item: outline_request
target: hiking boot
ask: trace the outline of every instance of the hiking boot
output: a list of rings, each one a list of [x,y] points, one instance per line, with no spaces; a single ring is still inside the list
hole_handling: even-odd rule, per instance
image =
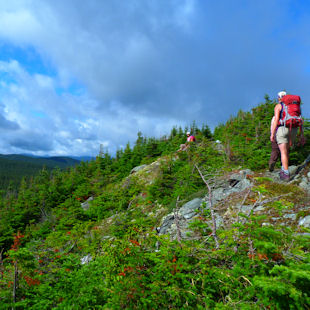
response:
[[[290,179],[290,175],[285,173],[282,169],[279,174],[281,180],[285,181],[289,181]]]
[[[271,162],[273,163],[269,163],[269,171],[272,172],[274,171],[274,169],[276,162]]]

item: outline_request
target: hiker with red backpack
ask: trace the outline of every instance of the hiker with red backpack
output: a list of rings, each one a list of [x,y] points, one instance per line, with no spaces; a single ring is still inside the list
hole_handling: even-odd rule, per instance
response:
[[[192,134],[188,131],[186,134],[187,136],[187,142],[195,142],[196,140],[195,136],[191,135]]]
[[[286,181],[290,180],[290,176],[288,168],[289,158],[289,150],[290,146],[294,143],[297,133],[299,127],[301,135],[301,142],[304,143],[303,134],[303,121],[301,115],[301,110],[300,106],[301,102],[300,97],[295,95],[287,95],[285,91],[278,92],[278,103],[275,107],[274,112],[274,121],[271,127],[271,134],[270,138],[271,142],[277,142],[280,150],[282,166],[280,173],[280,179]]]
[[[189,131],[186,133],[187,139],[185,144],[181,144],[179,150],[176,152],[184,151],[189,147],[191,142],[196,142],[196,139],[194,135],[191,135],[191,134]]]

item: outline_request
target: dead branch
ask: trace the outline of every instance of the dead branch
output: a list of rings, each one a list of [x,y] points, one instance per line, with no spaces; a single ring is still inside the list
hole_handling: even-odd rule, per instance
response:
[[[294,174],[294,177],[298,174],[307,166],[310,161],[310,154],[309,154],[305,161],[299,166],[297,168]]]
[[[239,223],[239,215],[246,200],[250,194],[252,190],[252,187],[250,187],[248,191],[244,197],[244,198],[242,202],[238,211],[236,222]]]
[[[212,235],[215,241],[216,247],[217,250],[219,248],[219,244],[218,239],[216,232],[216,223],[215,216],[213,208],[212,197],[212,191],[210,186],[209,183],[208,183],[200,170],[196,164],[195,166],[196,168],[203,181],[206,185],[209,193],[208,197],[209,199],[209,204],[212,221]]]
[[[248,217],[250,216],[252,212],[257,206],[262,204],[262,195],[259,191],[259,197],[254,203],[251,208],[248,212],[247,217]]]
[[[243,200],[238,211],[236,222],[239,223],[239,215],[246,200],[250,194],[252,189],[252,187],[250,187],[247,192],[246,195],[245,195]],[[236,254],[238,251],[238,237],[234,234],[233,233],[233,238],[236,244],[233,249]]]
[[[137,197],[134,198],[130,201],[128,205],[127,209],[128,211],[133,203],[134,202],[137,200]]]
[[[253,242],[251,238],[249,237],[248,236],[249,246],[249,252],[248,252],[251,256],[253,258],[255,254],[255,249],[253,247]]]
[[[181,239],[181,232],[179,224],[179,217],[178,212],[179,206],[178,208],[179,200],[179,195],[177,198],[176,204],[176,208],[174,210],[174,219],[176,227],[177,233],[177,238],[179,245],[180,243],[181,248],[182,248]]]

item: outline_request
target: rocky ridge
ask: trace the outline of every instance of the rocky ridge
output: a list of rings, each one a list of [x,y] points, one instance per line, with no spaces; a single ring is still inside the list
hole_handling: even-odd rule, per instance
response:
[[[271,172],[267,171],[256,173],[250,170],[237,170],[227,175],[221,176],[212,181],[211,198],[208,194],[185,201],[178,201],[173,211],[169,213],[168,209],[156,203],[149,209],[142,203],[139,207],[146,215],[157,219],[158,225],[155,229],[160,234],[167,234],[172,239],[196,239],[201,237],[191,228],[191,224],[204,214],[206,210],[210,210],[211,202],[217,229],[224,229],[236,221],[241,213],[248,216],[252,213],[257,215],[264,214],[268,216],[264,225],[271,225],[278,223],[294,227],[296,231],[303,232],[303,227],[310,228],[310,172],[305,165],[295,176],[295,173],[299,167],[291,166],[290,171],[294,176],[291,181],[287,183],[280,180],[278,171]],[[161,164],[168,159],[162,158],[150,164],[135,167],[127,178],[123,181],[122,186],[127,186],[132,182],[138,182],[146,186],[152,184],[160,172]],[[104,231],[107,226],[115,224],[122,214],[116,214],[102,221],[100,228]],[[90,197],[88,201],[81,205],[84,210],[88,208],[94,198]],[[129,204],[127,212],[133,211],[137,207]],[[207,221],[209,226],[212,227],[212,220],[210,216]],[[137,199],[143,199],[142,192]]]

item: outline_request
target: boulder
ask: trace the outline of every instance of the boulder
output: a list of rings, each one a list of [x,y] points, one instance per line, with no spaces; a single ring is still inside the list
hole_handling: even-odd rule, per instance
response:
[[[308,179],[308,178],[303,176],[301,179],[301,181],[299,185],[299,186],[305,190],[310,193],[310,183]]]
[[[87,264],[92,261],[92,256],[89,254],[81,258],[81,263],[82,265]]]
[[[177,213],[178,217],[178,224],[180,231],[181,237],[184,239],[188,239],[191,232],[188,226],[190,222],[197,214],[196,210],[201,208],[201,203],[202,205],[203,199],[201,198],[196,198],[186,203],[179,209]],[[172,240],[177,238],[177,229],[176,224],[175,213],[173,212],[163,217],[160,227],[156,228],[159,234],[169,234]]]
[[[146,167],[148,166],[145,164],[143,165],[141,165],[133,168],[130,173],[131,174],[135,173],[145,168]]]
[[[186,219],[190,219],[196,215],[197,214],[196,210],[199,209],[203,201],[203,199],[201,198],[196,198],[188,202],[181,207],[178,212],[179,215],[184,217]]]
[[[81,203],[81,206],[84,211],[87,211],[88,210],[90,206],[90,202],[95,199],[94,198],[92,195],[91,197],[90,197],[83,203]]]
[[[305,217],[300,219],[298,222],[298,225],[301,226],[308,228],[310,228],[310,215],[309,215]]]
[[[295,216],[297,215],[293,213],[291,214],[285,214],[284,213],[283,218],[288,219],[295,221],[297,216]]]

